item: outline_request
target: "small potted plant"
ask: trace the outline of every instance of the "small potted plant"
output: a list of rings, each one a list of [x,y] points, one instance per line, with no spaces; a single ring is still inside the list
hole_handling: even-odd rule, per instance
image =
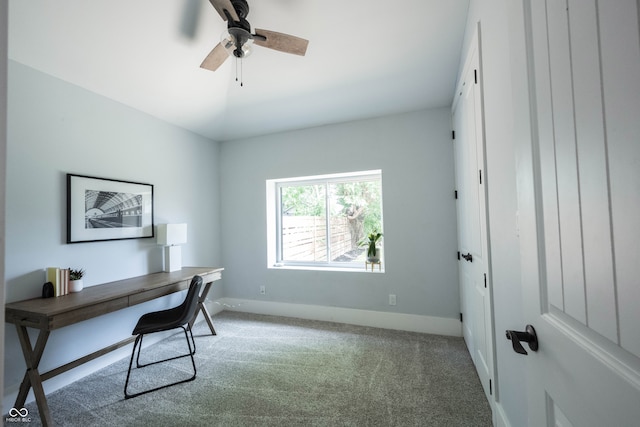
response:
[[[383,234],[375,231],[368,235],[366,239],[360,242],[360,246],[367,246],[367,262],[374,263],[380,263],[380,251],[382,250],[377,247],[379,241]]]
[[[80,292],[83,288],[83,277],[86,272],[82,269],[73,269],[69,268],[69,292]]]

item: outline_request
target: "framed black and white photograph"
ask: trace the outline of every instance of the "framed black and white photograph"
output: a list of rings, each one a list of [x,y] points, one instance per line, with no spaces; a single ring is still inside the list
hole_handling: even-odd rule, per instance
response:
[[[67,243],[91,242],[96,241],[143,238],[154,237],[153,210],[153,185],[141,183],[70,174],[67,174]]]

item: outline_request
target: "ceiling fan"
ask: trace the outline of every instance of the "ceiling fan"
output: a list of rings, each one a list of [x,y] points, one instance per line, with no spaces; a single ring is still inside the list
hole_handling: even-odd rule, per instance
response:
[[[231,54],[238,59],[245,57],[250,53],[252,43],[264,47],[287,53],[304,56],[308,45],[309,41],[298,37],[269,30],[255,29],[255,33],[251,35],[251,25],[246,19],[249,12],[249,7],[246,0],[209,0],[218,13],[228,24],[228,33],[218,45],[209,53],[200,66],[202,68],[213,71],[217,70]]]

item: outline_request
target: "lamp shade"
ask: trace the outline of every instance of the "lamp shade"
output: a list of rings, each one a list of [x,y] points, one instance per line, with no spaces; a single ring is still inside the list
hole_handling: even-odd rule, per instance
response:
[[[161,224],[157,226],[157,243],[160,245],[167,246],[178,245],[182,244],[187,243],[187,224]]]

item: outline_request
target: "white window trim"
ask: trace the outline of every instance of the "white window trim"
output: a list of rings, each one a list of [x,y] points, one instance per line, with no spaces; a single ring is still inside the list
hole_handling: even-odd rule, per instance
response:
[[[282,262],[278,259],[282,248],[279,234],[281,217],[280,188],[290,186],[321,184],[326,184],[334,182],[364,181],[368,178],[375,180],[382,180],[382,170],[369,170],[356,172],[277,179],[266,180],[267,210],[267,246],[268,250],[267,263],[267,268],[297,270],[334,271],[355,272],[372,272],[371,268],[367,269],[364,263],[360,265],[355,263],[349,264],[329,261],[325,262],[314,262],[292,261]],[[380,268],[376,267],[373,271],[377,273],[384,272],[384,257]]]

